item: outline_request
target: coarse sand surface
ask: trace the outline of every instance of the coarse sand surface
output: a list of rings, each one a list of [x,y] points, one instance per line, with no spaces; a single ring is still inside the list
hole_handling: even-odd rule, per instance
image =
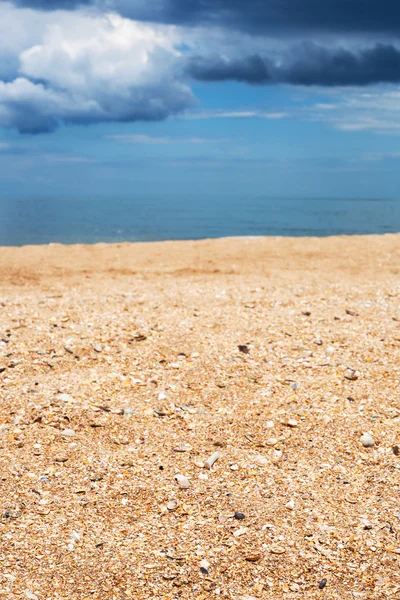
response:
[[[0,249],[0,599],[60,600],[189,599],[352,599],[381,600],[400,598],[400,277],[400,235],[314,239],[250,238],[140,244],[58,245]]]

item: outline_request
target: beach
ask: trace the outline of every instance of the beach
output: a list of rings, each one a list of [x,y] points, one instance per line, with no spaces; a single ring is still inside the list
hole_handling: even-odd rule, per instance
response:
[[[400,331],[400,235],[315,238],[230,238],[199,241],[10,247],[0,249],[0,598],[42,600],[207,599],[347,598],[383,600],[400,597],[400,523],[400,412],[399,389]]]

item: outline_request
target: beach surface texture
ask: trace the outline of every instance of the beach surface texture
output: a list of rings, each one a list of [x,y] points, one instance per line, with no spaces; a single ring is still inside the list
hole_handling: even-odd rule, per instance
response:
[[[227,598],[236,600],[313,598],[382,600],[400,598],[400,278],[400,235],[314,239],[243,238],[193,242],[1,248],[0,258],[0,598],[38,600],[208,599]]]

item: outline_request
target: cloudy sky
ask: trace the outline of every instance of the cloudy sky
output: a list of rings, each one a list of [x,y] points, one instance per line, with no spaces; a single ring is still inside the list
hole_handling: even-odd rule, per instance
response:
[[[400,182],[400,2],[396,0],[19,0],[0,2],[0,193],[10,195],[54,195],[196,193],[220,192],[244,194],[396,197]]]

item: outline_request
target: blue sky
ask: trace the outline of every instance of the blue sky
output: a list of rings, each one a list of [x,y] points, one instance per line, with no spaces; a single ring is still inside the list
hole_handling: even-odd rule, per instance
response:
[[[154,14],[139,0],[115,2],[115,6],[77,6],[64,1],[59,11],[56,2],[0,4],[2,19],[0,26],[0,194],[56,196],[101,195],[217,193],[341,197],[397,197],[400,180],[400,53],[392,21],[399,11],[395,4],[387,1],[388,21],[360,23],[357,13],[344,14],[350,3],[338,0],[329,23],[324,12],[310,17],[311,0],[296,1],[304,9],[303,20],[290,11],[294,1],[286,0],[284,12],[273,11],[278,0],[250,0],[259,18],[243,17],[239,2],[218,0],[212,5],[191,3],[191,11],[179,0],[160,1]],[[364,8],[374,15],[379,3],[365,0]],[[272,22],[268,9],[279,16]]]

